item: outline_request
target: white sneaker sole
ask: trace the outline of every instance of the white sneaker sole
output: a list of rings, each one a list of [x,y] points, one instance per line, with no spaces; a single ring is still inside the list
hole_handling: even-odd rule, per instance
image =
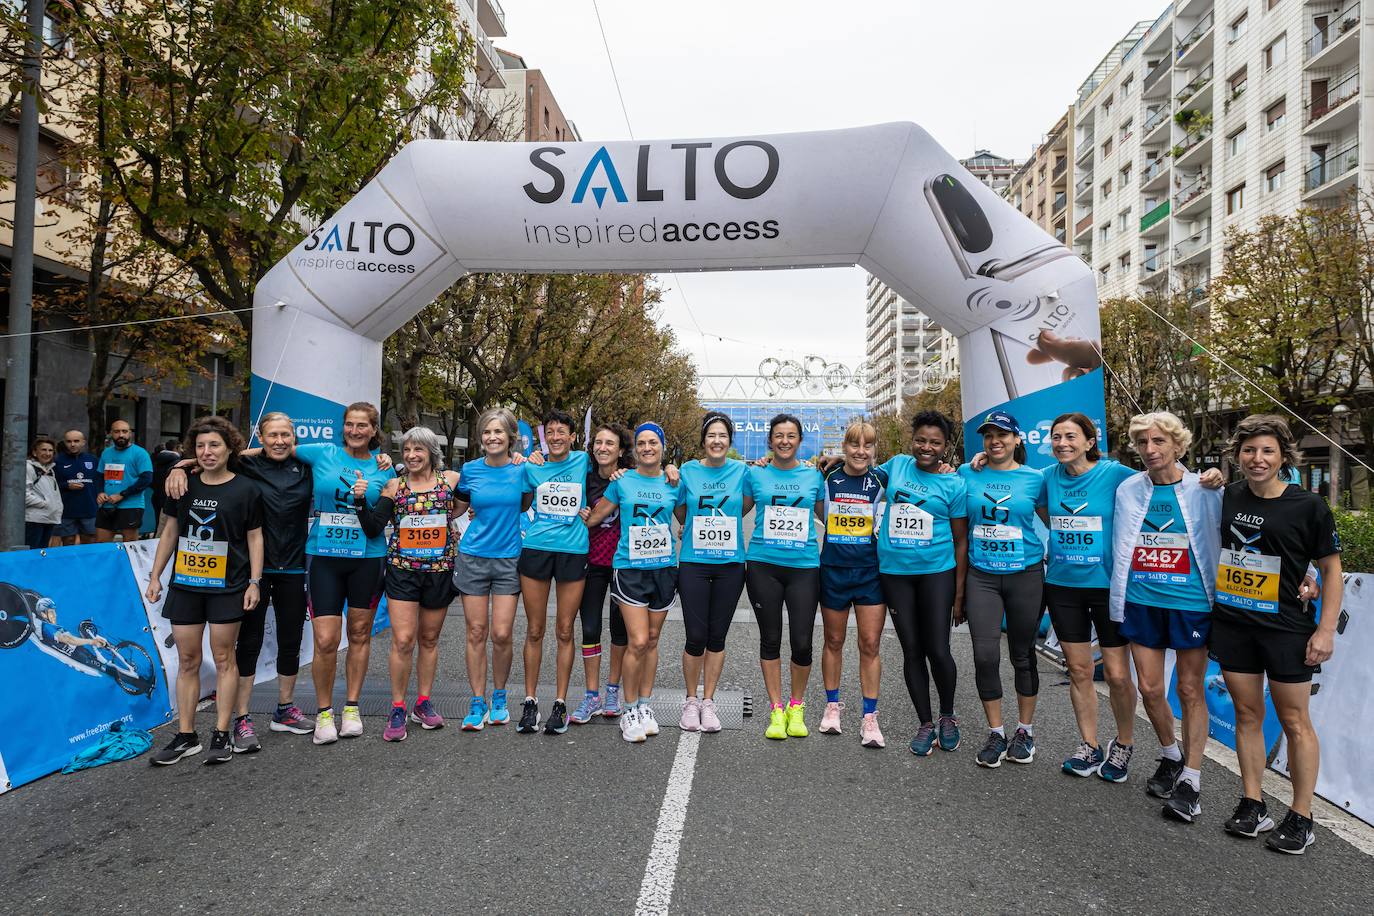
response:
[[[298,735],[307,735],[312,734],[314,730],[313,726],[290,726],[273,721],[269,723],[269,730],[273,732],[284,733],[288,733]]]
[[[325,745],[334,743],[338,740],[339,734],[322,736],[318,733],[315,733],[312,737],[312,742],[316,745]]]
[[[203,746],[198,744],[183,751],[176,757],[169,760],[153,760],[154,765],[165,766],[169,766],[174,765],[187,757],[199,754],[203,751]]]

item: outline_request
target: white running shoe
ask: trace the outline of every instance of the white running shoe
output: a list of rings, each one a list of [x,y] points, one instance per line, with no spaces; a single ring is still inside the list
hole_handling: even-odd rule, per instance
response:
[[[640,743],[645,741],[646,735],[644,728],[640,721],[637,707],[628,707],[620,717],[619,725],[622,737],[625,741],[633,743]]]
[[[647,704],[638,705],[638,716],[641,728],[646,736],[657,736],[660,732],[660,728],[655,715],[651,707]]]

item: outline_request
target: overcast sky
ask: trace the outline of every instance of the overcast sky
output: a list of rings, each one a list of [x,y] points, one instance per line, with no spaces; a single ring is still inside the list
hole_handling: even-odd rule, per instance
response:
[[[980,148],[1021,160],[1054,124],[1103,55],[1137,20],[1154,20],[1168,0],[982,0],[978,2],[915,0],[597,0],[634,136],[640,139],[740,135],[848,127],[899,120],[917,121],[959,159]],[[864,357],[864,273],[856,269],[694,273],[659,277],[666,290],[663,315],[703,373],[753,372],[762,358],[814,355],[856,366]],[[503,0],[509,35],[494,41],[543,71],[563,110],[587,140],[627,139],[629,135],[591,0]],[[836,322],[820,320],[837,312],[853,315],[849,333],[837,337]]]

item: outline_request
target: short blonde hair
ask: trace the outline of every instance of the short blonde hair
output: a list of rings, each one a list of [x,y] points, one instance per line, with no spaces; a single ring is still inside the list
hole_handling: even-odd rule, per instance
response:
[[[1128,430],[1128,438],[1134,449],[1138,435],[1153,427],[1157,427],[1172,439],[1180,454],[1186,454],[1192,444],[1193,436],[1191,432],[1175,414],[1165,411],[1138,414],[1130,419]]]
[[[480,446],[482,433],[493,420],[498,421],[507,435],[508,441],[507,453],[512,455],[517,450],[518,426],[515,416],[509,409],[503,407],[487,408],[480,414],[475,431],[477,440]]]
[[[843,439],[844,444],[862,444],[865,440],[877,445],[877,430],[873,424],[863,419],[859,419],[854,421],[846,428]]]

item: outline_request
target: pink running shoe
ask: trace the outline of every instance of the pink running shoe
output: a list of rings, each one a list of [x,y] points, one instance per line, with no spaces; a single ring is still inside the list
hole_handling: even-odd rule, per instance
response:
[[[820,733],[838,735],[842,733],[840,716],[844,709],[844,704],[839,702],[827,702],[819,727]]]
[[[877,722],[877,715],[876,711],[863,716],[861,728],[861,742],[863,747],[880,748],[885,748],[885,741]]]
[[[389,718],[388,723],[383,733],[383,740],[390,742],[397,742],[405,740],[407,736],[406,711],[403,706],[393,706]]]
[[[715,733],[720,731],[722,727],[713,699],[702,700],[700,715],[700,730],[705,733]]]
[[[423,729],[430,730],[440,728],[446,723],[443,717],[437,713],[430,700],[427,698],[414,705],[410,714],[410,720],[420,725]]]
[[[702,728],[701,717],[701,701],[695,696],[689,696],[686,700],[682,711],[679,726],[684,731],[698,731]]]

